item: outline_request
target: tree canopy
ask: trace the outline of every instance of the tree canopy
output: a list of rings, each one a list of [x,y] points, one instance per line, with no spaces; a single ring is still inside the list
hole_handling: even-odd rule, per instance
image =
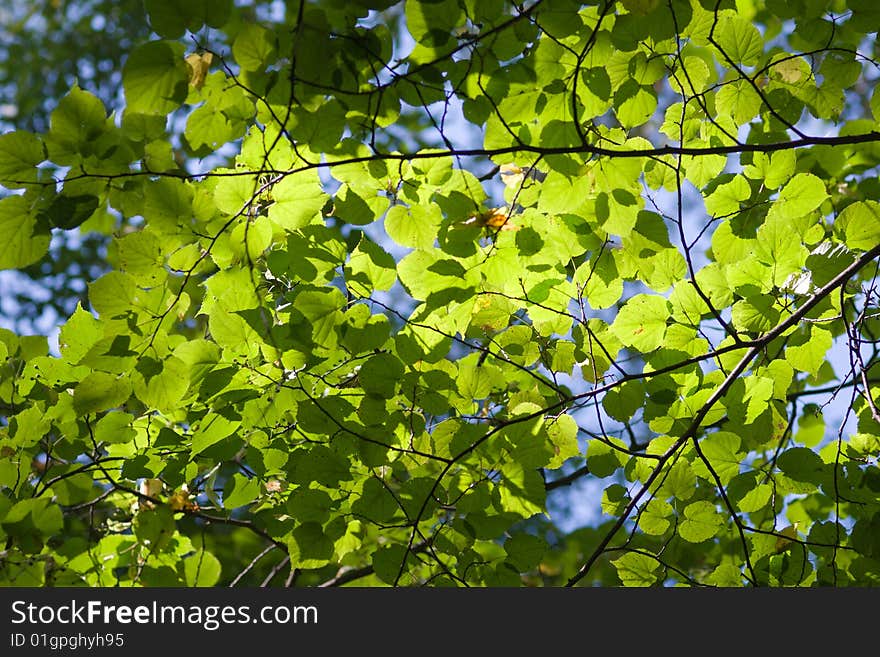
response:
[[[879,7],[870,0],[525,0],[341,0],[265,2],[147,0],[124,19],[115,51],[102,40],[93,54],[103,77],[57,76],[21,112],[50,111],[0,135],[0,267],[39,281],[74,266],[84,288],[57,305],[59,332],[0,331],[0,584],[36,586],[341,586],[848,586],[880,582],[880,304],[877,283],[880,250]],[[57,244],[91,244],[79,262],[59,259]]]

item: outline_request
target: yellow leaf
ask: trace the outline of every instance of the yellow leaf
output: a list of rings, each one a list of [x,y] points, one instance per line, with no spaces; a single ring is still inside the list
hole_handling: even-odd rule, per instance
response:
[[[189,496],[185,491],[177,490],[168,498],[167,503],[173,511],[179,511],[185,508],[189,501]]]
[[[506,207],[502,206],[472,215],[465,221],[459,222],[458,226],[471,226],[475,225],[499,230],[512,231],[519,230],[520,227],[514,224],[510,221],[511,215]]]
[[[514,230],[518,230],[520,226],[517,226],[510,221],[511,216],[509,211],[505,205],[498,208],[494,208],[482,213],[478,214],[475,218],[478,224],[498,230],[503,230],[507,231]]]
[[[186,61],[189,68],[189,84],[197,89],[202,88],[213,58],[213,53],[206,52],[201,54],[193,53],[186,57]]]
[[[198,505],[193,501],[189,490],[187,484],[182,484],[180,488],[172,493],[166,502],[173,511],[193,511],[198,510]]]
[[[161,493],[163,485],[162,480],[155,478],[145,478],[140,485],[140,493],[146,496],[155,498]]]
[[[498,208],[495,208],[483,214],[482,217],[484,225],[495,228],[500,228],[506,225],[509,217],[506,207],[502,207]]]
[[[525,172],[522,168],[514,164],[505,164],[500,166],[500,175],[503,182],[506,187],[511,188],[519,186],[522,182],[524,180]]]
[[[810,72],[809,65],[803,60],[799,58],[789,58],[773,64],[772,69],[773,73],[782,81],[789,84],[796,84],[801,82],[806,79]]]
[[[776,552],[779,553],[784,551],[790,547],[793,542],[798,539],[798,535],[797,531],[798,521],[782,529],[778,532],[778,536],[775,547]]]
[[[163,487],[163,483],[160,479],[154,478],[144,478],[140,484],[139,491],[141,495],[151,498],[156,499],[161,492]],[[139,498],[137,504],[139,509],[151,509],[156,506],[152,501],[143,498]]]

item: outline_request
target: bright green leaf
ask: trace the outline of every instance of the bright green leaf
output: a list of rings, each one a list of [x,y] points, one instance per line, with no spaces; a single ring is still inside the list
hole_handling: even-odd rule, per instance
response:
[[[80,416],[99,412],[120,406],[128,399],[131,393],[131,387],[128,379],[103,372],[93,372],[81,381],[74,390],[73,397],[74,408]]]
[[[643,586],[650,586],[656,583],[660,576],[661,565],[658,560],[647,555],[635,552],[629,552],[612,561],[619,577],[624,586],[638,587]]]
[[[678,525],[678,533],[685,540],[692,543],[700,543],[714,537],[721,528],[723,521],[721,516],[717,511],[713,503],[706,501],[696,501],[687,506],[684,511],[684,517]]]
[[[129,56],[122,73],[122,84],[125,92],[127,112],[146,114],[166,114],[179,106],[187,96],[188,70],[184,58],[184,44],[167,41],[153,41],[137,47]]]
[[[611,327],[611,331],[626,345],[632,346],[643,352],[649,352],[661,346],[666,333],[667,322],[671,314],[667,300],[662,297],[644,294],[639,294],[630,298],[618,313],[617,317]]]
[[[14,131],[0,135],[0,184],[11,189],[16,189],[37,181],[39,176],[36,168],[46,157],[45,148],[39,138],[33,134],[25,131]]]
[[[217,584],[220,577],[222,568],[221,563],[218,558],[211,553],[203,550],[199,550],[194,554],[184,559],[184,573],[187,586],[194,587],[211,587]]]
[[[22,268],[37,261],[45,255],[49,247],[50,237],[48,227],[42,224],[32,213],[25,198],[21,196],[9,196],[0,200],[0,232],[4,237],[4,247],[0,252],[0,270]]]

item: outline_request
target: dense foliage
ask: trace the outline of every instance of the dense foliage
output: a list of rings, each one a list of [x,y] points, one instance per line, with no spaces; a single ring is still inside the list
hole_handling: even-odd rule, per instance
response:
[[[51,271],[51,239],[94,240],[101,258],[83,301],[65,313],[58,337],[0,330],[0,581],[5,585],[628,585],[752,586],[871,585],[880,581],[880,423],[878,261],[880,245],[878,6],[870,0],[626,0],[601,2],[470,0],[263,2],[145,0],[147,35],[121,47],[121,98],[73,82],[42,125],[0,135],[0,269]]]

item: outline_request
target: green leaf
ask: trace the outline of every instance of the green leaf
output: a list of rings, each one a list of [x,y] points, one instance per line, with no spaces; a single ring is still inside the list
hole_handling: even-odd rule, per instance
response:
[[[386,215],[384,224],[389,237],[401,246],[421,249],[427,249],[433,246],[442,217],[439,208],[435,206],[423,206],[419,205],[408,208],[400,205],[395,205],[390,208]]]
[[[615,113],[621,125],[626,128],[634,127],[645,123],[654,112],[657,106],[657,98],[652,89],[635,84],[625,84],[614,95]]]
[[[30,447],[37,444],[45,435],[51,427],[51,423],[38,406],[32,406],[14,415],[12,419],[14,422],[12,435],[15,440],[15,444],[21,447]]]
[[[348,224],[361,225],[369,224],[386,213],[389,205],[388,199],[383,196],[376,195],[374,186],[361,190],[357,190],[347,185],[343,185],[337,192],[334,199],[333,214]]]
[[[61,164],[71,164],[79,159],[78,151],[91,151],[92,144],[104,130],[107,114],[104,106],[100,99],[74,85],[66,96],[60,100],[57,107],[52,113],[48,144],[51,158]]]
[[[220,358],[220,349],[216,344],[200,339],[193,339],[178,345],[173,352],[174,356],[184,363],[188,374],[189,384],[194,385],[202,381],[217,364]]]
[[[34,183],[40,178],[36,166],[46,159],[46,151],[40,139],[34,134],[24,131],[14,131],[0,135],[0,184],[10,189],[17,189],[23,187],[29,183]]]
[[[880,436],[860,433],[851,436],[849,443],[846,447],[847,453],[857,458],[866,456],[875,453],[880,452]]]
[[[785,150],[776,152],[771,155],[768,167],[766,172],[765,183],[770,188],[775,189],[790,179],[796,170],[797,158],[795,151],[791,150]]]
[[[365,393],[376,395],[388,399],[393,397],[404,373],[404,366],[398,358],[390,354],[383,353],[372,356],[364,362],[358,374],[359,381]]]
[[[538,471],[513,460],[502,467],[503,484],[500,490],[500,507],[525,519],[545,512],[546,492],[542,478]]]
[[[619,484],[610,484],[603,492],[601,507],[603,513],[613,516],[619,516],[623,514],[630,500],[626,487]]]
[[[645,534],[656,536],[662,536],[672,525],[673,507],[669,503],[655,498],[650,501],[643,509],[639,516],[639,527]]]
[[[484,399],[489,396],[493,389],[499,387],[497,372],[495,368],[470,363],[466,364],[459,365],[459,373],[456,380],[460,392],[469,399]],[[536,408],[528,408],[528,412],[534,412]]]
[[[740,453],[741,440],[739,436],[731,432],[721,431],[709,435],[700,441],[700,447],[703,454],[709,462],[709,466],[724,486],[734,477],[739,473],[740,463],[745,454]],[[713,477],[705,463],[701,460],[696,460],[693,465],[695,473],[704,478],[714,481]]]
[[[326,289],[306,290],[295,297],[295,306],[310,323],[312,330],[312,339],[319,344],[326,344],[336,329],[341,308],[345,303],[345,297],[335,288]]]
[[[253,502],[260,495],[260,481],[253,477],[248,477],[237,472],[227,483],[224,488],[223,505],[225,509],[232,510],[245,506]]]
[[[286,176],[272,187],[272,194],[274,202],[269,208],[269,218],[284,229],[291,231],[301,228],[311,223],[319,214],[326,201],[326,196],[321,187],[316,170],[310,170]],[[253,186],[237,199],[239,209],[253,195]],[[230,212],[234,204],[223,211]]]
[[[233,434],[240,425],[239,422],[228,418],[223,415],[212,412],[208,412],[194,427],[191,449],[193,455],[199,454],[206,449]]]
[[[770,378],[753,375],[744,379],[745,383],[745,392],[742,399],[746,402],[746,413],[745,420],[746,424],[750,424],[756,420],[767,408],[769,401],[773,395],[774,387],[774,381]]]
[[[239,171],[222,169],[217,172],[223,174],[218,181],[214,190],[213,199],[218,209],[223,213],[234,216],[245,214],[247,209],[256,202],[259,191],[261,187],[253,175]]]
[[[608,414],[615,419],[622,422],[629,420],[644,403],[645,397],[644,384],[640,381],[627,381],[618,386],[607,391],[602,401],[603,406]]]
[[[192,188],[183,181],[172,178],[162,178],[148,184],[145,189],[144,196],[144,212],[150,219],[150,228],[159,232],[175,232],[182,217],[189,217],[194,213]]]
[[[189,77],[187,66],[184,57],[184,44],[168,41],[153,41],[135,48],[128,57],[122,72],[122,83],[126,100],[126,113],[149,114],[166,114],[179,107],[186,97]]]
[[[165,38],[174,39],[182,37],[187,29],[195,34],[205,24],[215,27],[222,27],[228,20],[232,4],[231,0],[189,0],[185,3],[181,3],[176,0],[146,0],[145,6],[149,16],[150,25],[155,32]]]
[[[345,272],[348,286],[365,298],[377,290],[389,290],[397,280],[395,260],[381,247],[364,236],[352,253],[349,261],[345,268]]]
[[[825,439],[826,425],[826,420],[821,409],[817,405],[804,405],[803,411],[798,421],[798,429],[795,435],[795,440],[799,443],[811,448],[815,447]]]
[[[189,384],[189,372],[185,363],[179,359],[172,356],[160,362],[147,358],[142,358],[131,376],[132,389],[136,397],[149,408],[169,412],[176,408],[178,403],[182,398]]]
[[[619,300],[623,292],[623,282],[618,269],[614,251],[604,249],[597,258],[585,261],[578,269],[574,278],[576,284],[583,285],[584,292],[587,300],[591,307],[598,310],[610,307]]]
[[[509,325],[511,316],[516,310],[516,305],[501,296],[495,295],[481,295],[475,299],[471,317],[471,326],[479,328],[482,332],[491,333],[502,330]]]
[[[634,347],[643,353],[652,351],[661,346],[665,337],[667,326],[667,322],[671,314],[668,302],[662,297],[644,294],[639,294],[630,298],[620,310],[615,320],[611,326],[611,331],[620,339],[623,344]]]
[[[226,116],[214,106],[210,104],[205,104],[193,111],[187,119],[186,129],[184,134],[189,145],[195,149],[207,148],[216,151],[220,146],[233,138],[232,125]]]
[[[719,587],[724,587],[728,588],[739,587],[743,586],[743,575],[739,568],[729,563],[723,563],[717,567],[709,577],[707,582]]]
[[[398,265],[398,274],[400,281],[406,288],[413,298],[426,300],[433,295],[438,295],[441,299],[445,298],[459,290],[467,282],[468,274],[461,262],[452,258],[442,258],[440,253],[423,251],[413,251],[402,259]],[[457,294],[458,300],[463,299],[467,295]],[[467,305],[461,308],[468,309]]]
[[[874,89],[871,95],[870,101],[870,105],[875,122],[876,121],[880,124],[880,86],[875,85]]]
[[[760,111],[762,104],[761,97],[747,80],[735,80],[724,85],[716,92],[716,107],[719,113],[728,117],[738,124],[745,124],[752,120]]]
[[[101,418],[94,426],[94,435],[95,439],[98,443],[115,444],[122,444],[130,442],[137,436],[137,433],[132,427],[134,416],[130,414],[117,411],[110,411]]]
[[[246,24],[236,38],[232,46],[233,56],[243,70],[256,71],[264,69],[274,56],[275,52],[275,46],[273,36],[269,31],[258,25]]]
[[[815,175],[807,173],[802,173],[794,176],[780,191],[778,200],[772,206],[770,216],[778,215],[784,220],[788,220],[805,215],[819,207],[828,197],[825,183]]]
[[[131,310],[131,303],[136,293],[136,284],[130,276],[121,272],[111,271],[89,284],[89,299],[93,309],[103,317],[114,317],[126,314]]]
[[[152,508],[146,504],[138,508],[138,512],[132,520],[132,526],[139,542],[155,551],[161,550],[168,546],[177,528],[172,511],[168,506],[163,504]]]
[[[131,393],[131,387],[128,379],[103,372],[92,372],[76,385],[73,394],[73,406],[78,416],[96,413],[120,406],[127,401]]]
[[[818,286],[825,285],[854,261],[854,254],[843,244],[833,245],[829,240],[819,244],[806,259],[805,264],[811,275],[812,283]]]
[[[706,210],[711,216],[719,217],[731,214],[740,210],[740,203],[751,197],[751,188],[746,179],[742,176],[736,176],[729,182],[718,186],[706,199]]]
[[[260,216],[238,222],[229,235],[230,248],[237,260],[254,263],[271,244],[273,235],[272,226],[267,218]]]
[[[796,481],[818,484],[824,479],[826,467],[820,457],[810,449],[802,447],[793,447],[781,453],[776,463],[780,470]]]
[[[744,18],[737,16],[723,15],[714,27],[715,39],[719,48],[738,65],[753,66],[757,64],[763,52],[763,40],[759,31],[752,23]],[[719,61],[726,62],[725,58],[719,57]]]
[[[181,5],[171,0],[145,0],[145,8],[149,16],[150,25],[155,32],[165,38],[176,39],[184,35],[186,28],[185,16],[181,10]],[[199,4],[194,2],[186,5]]]
[[[514,447],[510,454],[522,467],[544,467],[552,457],[552,452],[544,437],[542,430],[543,420],[539,415],[541,411],[539,406],[530,402],[524,402],[511,409],[511,416],[516,417],[531,416],[529,420],[518,422],[504,428],[502,433]]]
[[[401,571],[402,565],[408,553],[406,546],[397,544],[391,544],[377,549],[373,554],[372,563],[376,575],[383,581],[388,584],[393,584]]]
[[[39,214],[39,218],[53,227],[69,230],[81,225],[94,214],[95,210],[99,207],[100,201],[98,197],[90,194],[72,196],[61,194],[54,197],[48,207]]]
[[[785,351],[785,360],[795,369],[816,375],[826,359],[826,355],[834,342],[830,332],[814,325],[810,327],[809,338],[805,340],[801,338],[789,345]]]
[[[663,483],[664,492],[681,501],[686,501],[694,495],[696,484],[696,476],[689,462],[685,461],[678,461],[670,467]]]
[[[340,481],[349,481],[352,477],[349,460],[345,457],[322,445],[316,445],[311,448],[297,464],[295,472],[291,474],[291,479],[298,483],[306,483],[317,482],[328,487],[337,487]]]
[[[856,202],[849,205],[841,212],[835,222],[835,231],[840,232],[841,227],[845,244],[851,249],[867,251],[880,244],[880,203],[870,200]]]
[[[83,309],[81,305],[77,303],[76,309],[61,329],[59,337],[59,346],[62,356],[71,363],[76,364],[83,358],[97,341],[104,337],[103,325],[89,313]]]
[[[696,186],[701,188],[717,177],[723,170],[726,162],[726,158],[719,155],[707,155],[703,156],[684,156],[682,160],[687,180],[691,182]],[[693,146],[708,146],[704,143],[698,143]]]
[[[43,547],[44,542],[62,529],[64,522],[61,509],[47,498],[23,499],[10,507],[0,522],[0,526],[9,537],[14,537],[25,554],[39,553]]]
[[[697,326],[708,309],[706,303],[699,295],[693,283],[685,280],[675,284],[673,291],[669,297],[673,310],[673,318],[682,325]],[[699,287],[711,300],[711,292],[704,284]],[[705,267],[700,273],[707,273]]]
[[[526,572],[535,568],[542,560],[548,549],[548,544],[540,537],[528,534],[516,534],[505,541],[504,547],[508,560],[520,572]]]
[[[684,511],[684,517],[678,525],[678,533],[685,540],[692,543],[700,543],[716,536],[723,523],[722,517],[711,502],[701,500],[689,504]]]
[[[627,552],[622,556],[612,561],[622,584],[629,587],[642,587],[651,586],[659,580],[660,563],[654,558],[647,555],[635,552]]]
[[[288,499],[287,509],[291,516],[298,522],[304,523],[309,522],[324,523],[330,515],[332,508],[331,500],[328,494],[322,490],[298,488]]]
[[[296,567],[305,569],[318,568],[326,565],[333,554],[333,543],[319,523],[305,523],[296,527],[291,534],[291,538],[288,542],[288,546],[292,564]]]
[[[0,269],[19,269],[36,262],[47,253],[50,240],[48,226],[34,216],[25,198],[21,196],[8,196],[0,200],[0,235],[4,235],[4,247],[0,251]]]
[[[164,262],[159,238],[150,230],[141,230],[116,239],[114,243],[118,267],[130,275],[137,282],[151,288],[165,277]]]
[[[212,587],[216,585],[220,578],[222,568],[220,560],[211,553],[204,550],[199,550],[194,554],[184,559],[184,575],[187,586],[194,587]]]
[[[732,310],[732,317],[735,328],[742,331],[765,332],[771,330],[779,320],[780,312],[775,306],[775,299],[769,295],[756,295],[735,303]]]
[[[617,470],[626,463],[627,455],[619,450],[624,448],[623,444],[619,440],[611,438],[609,442],[615,444],[613,446],[601,440],[595,438],[589,441],[587,451],[587,464],[592,475],[602,478],[613,475]]]
[[[773,490],[769,484],[759,484],[747,492],[737,503],[738,508],[744,512],[751,513],[759,511],[765,507],[769,502],[772,496]]]
[[[447,1],[433,2],[429,0],[406,0],[405,5],[406,24],[409,31],[415,41],[431,48],[444,46],[451,37],[451,30],[458,25],[461,15],[459,4]]]
[[[352,512],[358,516],[375,523],[388,523],[401,507],[386,485],[374,478],[369,478],[364,483],[362,492],[352,505]]]
[[[544,425],[555,455],[547,465],[551,469],[560,467],[566,460],[579,454],[580,450],[577,438],[578,428],[576,421],[570,415],[563,414]]]

